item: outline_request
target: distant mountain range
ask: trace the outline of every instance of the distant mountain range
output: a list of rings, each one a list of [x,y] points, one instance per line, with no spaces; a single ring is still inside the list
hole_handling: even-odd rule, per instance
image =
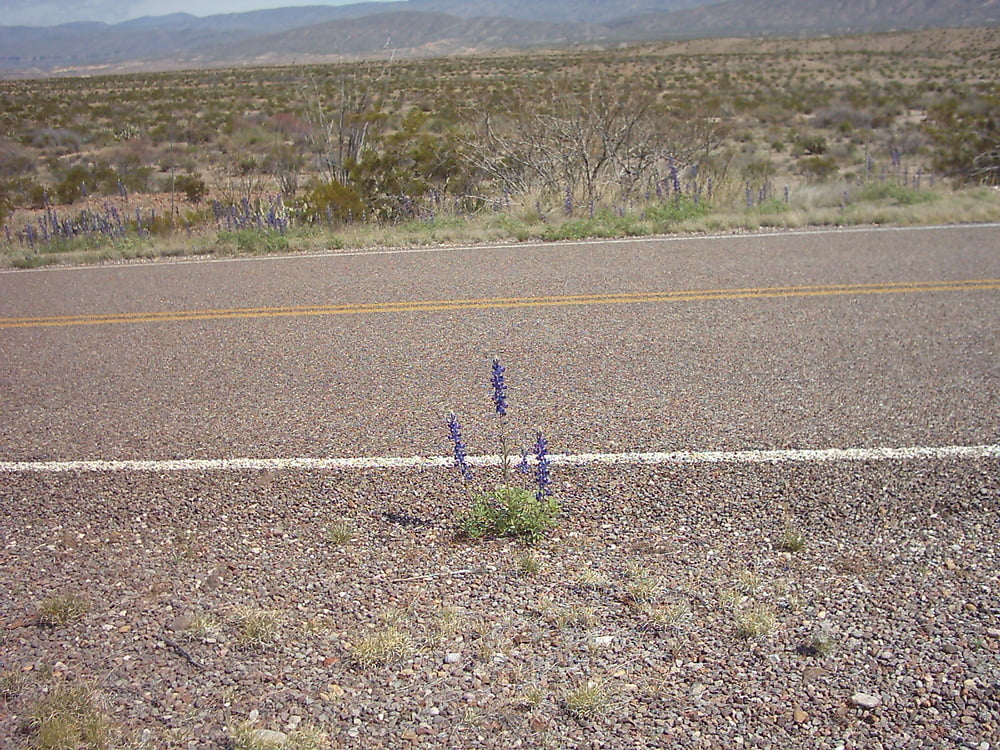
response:
[[[406,0],[399,2],[369,2],[338,6],[309,6],[200,17],[183,14],[143,18],[112,25],[87,22],[46,27],[0,26],[0,77],[14,77],[106,73],[146,70],[344,60],[392,54],[406,57],[461,54],[576,45],[602,45],[645,40],[732,36],[816,36],[948,26],[1000,26],[1000,0],[731,0],[719,3],[714,0]]]

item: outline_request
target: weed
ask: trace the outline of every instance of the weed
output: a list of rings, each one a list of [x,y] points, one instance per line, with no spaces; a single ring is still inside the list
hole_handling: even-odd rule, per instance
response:
[[[640,563],[633,561],[626,566],[626,574],[629,579],[626,585],[626,593],[632,602],[638,604],[647,604],[655,600],[660,594],[664,585],[661,577],[650,575]]]
[[[777,617],[773,606],[766,603],[755,602],[736,610],[735,621],[737,633],[740,637],[748,640],[762,638],[774,632],[777,622]]]
[[[70,593],[51,597],[43,601],[39,607],[38,619],[40,624],[54,627],[63,626],[82,619],[89,610],[89,604],[83,597],[77,594]]]
[[[584,589],[595,591],[601,590],[607,588],[610,584],[608,577],[601,571],[588,567],[579,573],[576,578],[577,585]]]
[[[237,642],[240,647],[247,650],[262,649],[274,644],[279,635],[281,621],[278,613],[270,610],[266,610],[255,606],[247,606],[236,609],[235,616],[237,624]]]
[[[832,626],[828,620],[824,620],[817,624],[812,636],[810,645],[815,652],[822,656],[831,656],[837,650],[837,645]]]
[[[87,685],[58,685],[32,705],[27,714],[27,728],[32,735],[33,745],[38,750],[104,750],[112,747],[114,728],[110,720],[103,711],[96,693]]]
[[[665,630],[683,631],[690,621],[692,616],[689,605],[685,602],[679,602],[673,604],[656,606],[647,605],[640,608],[641,612],[655,628]]]
[[[458,633],[466,622],[466,619],[461,609],[457,607],[444,607],[438,614],[436,620],[438,639],[444,639],[452,637]]]
[[[738,591],[748,596],[752,596],[760,591],[764,585],[763,579],[756,573],[748,569],[742,571],[737,575],[736,588]]]
[[[9,669],[0,674],[0,699],[7,701],[15,700],[20,697],[27,687],[29,683],[29,677],[23,672],[16,669]]]
[[[777,545],[778,549],[789,552],[797,552],[802,550],[805,546],[805,539],[802,533],[795,527],[787,523],[777,541]]]
[[[556,611],[555,620],[557,627],[562,628],[581,628],[585,629],[594,627],[597,623],[596,608],[584,605],[577,605],[571,607],[561,608]]]
[[[350,649],[351,655],[356,663],[365,670],[378,666],[386,666],[407,659],[415,653],[415,647],[410,635],[395,625],[387,625],[364,637]]]
[[[190,639],[199,639],[204,640],[217,637],[222,631],[222,625],[218,617],[211,613],[201,613],[192,617],[189,623],[183,632],[186,637]]]
[[[534,576],[541,572],[542,568],[541,562],[537,556],[529,552],[521,556],[517,562],[517,569],[520,574],[527,576]]]
[[[470,487],[473,477],[459,423],[454,414],[449,415],[447,422],[455,464],[459,471],[466,491],[472,499],[472,507],[458,518],[459,534],[471,539],[510,536],[519,538],[528,543],[535,542],[556,524],[561,505],[552,497],[550,465],[547,440],[540,431],[536,433],[533,449],[534,459],[534,489],[527,489],[512,484],[512,469],[507,436],[507,417],[508,407],[505,369],[498,359],[493,359],[491,374],[492,398],[497,419],[501,458],[502,483],[490,491],[473,493]],[[522,474],[533,473],[525,450],[518,468]]]
[[[346,519],[338,519],[329,524],[326,529],[326,534],[327,540],[333,544],[340,546],[346,545],[352,542],[354,537],[354,532],[350,522]]]
[[[555,526],[559,508],[558,504],[551,500],[539,501],[535,493],[523,488],[505,486],[475,498],[471,509],[458,520],[460,534],[470,539],[511,536],[519,538],[529,543],[539,540],[547,531]]]
[[[545,689],[538,685],[529,685],[518,695],[517,703],[527,708],[531,709],[539,707],[547,699],[547,693]]]
[[[604,713],[609,709],[612,702],[612,693],[606,681],[602,680],[588,680],[565,694],[564,703],[568,712],[578,719],[592,719]]]

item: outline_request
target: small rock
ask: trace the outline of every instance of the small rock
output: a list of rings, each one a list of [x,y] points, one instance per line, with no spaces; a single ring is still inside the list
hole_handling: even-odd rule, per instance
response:
[[[614,636],[608,635],[604,635],[602,636],[597,636],[593,638],[594,645],[605,647],[611,645],[614,640]]]
[[[796,708],[793,712],[793,718],[795,722],[800,724],[808,721],[809,717],[807,713],[800,708]]]
[[[855,705],[867,709],[873,709],[881,705],[881,698],[869,694],[858,692],[851,697],[851,702]]]
[[[402,731],[401,735],[401,739],[406,740],[412,742],[416,742],[419,738],[417,732],[412,728],[407,728]]]
[[[182,614],[173,618],[168,625],[169,629],[174,632],[180,632],[185,630],[190,626],[193,621],[192,615],[187,614]]]
[[[953,571],[957,569],[957,566],[953,559],[947,558],[945,561],[945,566],[947,570]]]
[[[450,652],[445,655],[443,660],[445,664],[454,664],[458,663],[461,659],[461,653],[455,652]]]
[[[285,745],[288,740],[288,736],[281,732],[275,730],[263,729],[256,729],[253,733],[255,739],[258,745],[265,747],[272,747],[279,748]]]

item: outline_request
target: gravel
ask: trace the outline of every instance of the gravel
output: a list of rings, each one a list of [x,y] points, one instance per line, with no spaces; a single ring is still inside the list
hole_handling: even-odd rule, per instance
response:
[[[465,501],[449,469],[250,472],[7,474],[0,485],[0,506],[5,509],[0,557],[0,734],[2,747],[30,746],[26,718],[42,695],[65,683],[92,685],[124,747],[223,748],[239,738],[303,748],[324,740],[330,747],[775,748],[997,748],[1000,743],[1000,557],[996,541],[1000,464],[995,458],[909,461],[560,467],[553,477],[565,512],[556,530],[532,549],[511,540],[456,542],[451,525]],[[41,613],[64,595],[84,600],[84,614],[65,624],[42,625]],[[799,533],[805,546],[788,544]]]

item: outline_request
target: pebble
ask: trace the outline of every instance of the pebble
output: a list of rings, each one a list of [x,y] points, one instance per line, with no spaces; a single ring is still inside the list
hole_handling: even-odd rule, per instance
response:
[[[852,695],[851,700],[856,706],[867,709],[873,709],[879,706],[882,702],[880,697],[865,693],[858,692]]]

